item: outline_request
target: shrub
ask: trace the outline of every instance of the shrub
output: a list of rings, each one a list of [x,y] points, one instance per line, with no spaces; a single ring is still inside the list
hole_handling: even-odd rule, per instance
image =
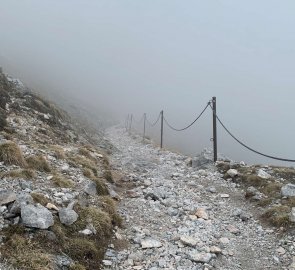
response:
[[[68,179],[67,179],[64,177],[60,175],[56,175],[54,176],[53,176],[52,180],[55,185],[62,188],[70,188],[74,187],[74,182],[72,180]]]
[[[17,165],[22,167],[26,165],[26,163],[23,157],[23,155],[20,149],[17,144],[11,141],[7,141],[9,142],[2,143],[0,146],[0,161],[2,161],[7,165]]]
[[[20,170],[14,170],[7,172],[3,173],[1,176],[1,178],[5,177],[20,178],[26,179],[29,180],[35,178],[36,178],[36,174],[34,170],[28,169],[22,169]]]
[[[40,155],[38,156],[30,156],[26,158],[26,162],[27,162],[29,168],[38,170],[39,171],[50,172],[51,170],[50,166],[46,159],[42,156]]]
[[[282,226],[287,227],[290,223],[289,215],[291,210],[292,209],[288,206],[278,205],[274,206],[273,206],[263,213],[262,217],[273,225],[276,226],[280,227]]]
[[[96,184],[96,188],[98,195],[109,195],[109,193],[107,185],[105,184],[103,179],[99,178],[92,178],[92,182],[93,180]]]
[[[52,260],[51,256],[44,251],[36,242],[32,242],[30,238],[26,236],[15,233],[8,237],[8,239],[1,248],[1,252],[15,268],[16,266],[18,269],[29,270],[53,270]]]
[[[49,203],[51,203],[50,199],[46,197],[43,194],[39,193],[32,192],[31,194],[30,194],[35,202],[40,204],[44,206],[45,206]]]

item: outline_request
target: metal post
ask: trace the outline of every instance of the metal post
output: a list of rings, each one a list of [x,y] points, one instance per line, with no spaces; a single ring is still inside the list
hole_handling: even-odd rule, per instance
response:
[[[217,160],[217,127],[216,114],[217,116],[216,111],[216,97],[213,97],[212,99],[213,115],[213,142],[214,158],[214,162],[218,161]]]
[[[163,109],[161,112],[161,146],[159,147],[163,148]]]
[[[130,121],[129,130],[129,134],[131,131],[133,118],[133,114],[131,114]]]
[[[146,126],[146,113],[144,113],[144,124],[143,137],[143,142],[145,140]]]
[[[125,126],[126,132],[128,132],[129,126],[129,113],[125,122]]]

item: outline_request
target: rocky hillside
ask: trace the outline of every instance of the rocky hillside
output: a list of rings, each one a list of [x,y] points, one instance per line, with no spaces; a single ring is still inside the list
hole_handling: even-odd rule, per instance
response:
[[[100,265],[114,228],[121,224],[121,219],[116,212],[116,201],[118,197],[113,188],[114,184],[107,155],[112,149],[111,145],[98,132],[78,123],[76,118],[74,123],[66,112],[31,92],[18,81],[0,72],[0,177],[1,181],[0,194],[0,250],[1,258],[0,269],[29,269],[41,270],[52,269],[100,269]]]

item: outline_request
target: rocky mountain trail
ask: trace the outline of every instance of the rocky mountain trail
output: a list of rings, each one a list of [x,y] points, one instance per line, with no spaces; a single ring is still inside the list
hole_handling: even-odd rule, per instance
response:
[[[295,252],[294,235],[291,227],[287,227],[289,222],[279,223],[277,227],[261,220],[261,213],[266,210],[257,204],[272,195],[264,191],[265,187],[276,186],[275,191],[280,193],[281,200],[285,199],[280,192],[282,185],[277,185],[278,181],[287,182],[280,179],[275,181],[269,176],[279,172],[274,168],[259,166],[249,166],[242,162],[238,164],[228,160],[222,161],[214,166],[207,152],[192,160],[186,156],[157,148],[149,141],[142,142],[142,137],[135,135],[130,136],[122,127],[115,127],[108,130],[107,135],[111,142],[118,150],[112,154],[111,161],[114,171],[124,172],[118,182],[122,187],[118,192],[122,199],[120,203],[119,210],[125,221],[123,229],[118,228],[112,243],[107,250],[104,262],[104,269],[147,269],[151,270],[168,269],[188,270],[193,269],[227,269],[295,269]],[[254,193],[249,197],[246,190],[250,187],[254,188]],[[267,207],[273,207],[272,203],[279,204],[276,197],[274,202],[268,201]],[[259,186],[254,179],[254,175],[258,177],[261,184],[265,180],[264,184]],[[240,180],[246,180],[247,185]]]

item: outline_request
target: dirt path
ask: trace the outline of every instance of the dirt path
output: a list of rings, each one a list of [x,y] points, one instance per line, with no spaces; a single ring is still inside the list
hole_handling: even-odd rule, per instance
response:
[[[120,128],[109,129],[108,138],[119,150],[112,157],[114,169],[126,173],[121,182],[130,187],[121,194],[120,211],[125,219],[125,228],[117,231],[116,235],[117,239],[107,252],[105,262],[105,269],[176,269],[181,270],[214,269],[232,270],[237,269],[294,269],[286,266],[290,264],[290,258],[280,248],[277,232],[271,228],[263,227],[255,217],[255,209],[245,200],[242,192],[237,188],[235,183],[222,179],[220,174],[213,169],[200,170],[186,166],[187,157],[166,151],[162,151],[149,144],[143,144],[140,137],[131,138]]]

